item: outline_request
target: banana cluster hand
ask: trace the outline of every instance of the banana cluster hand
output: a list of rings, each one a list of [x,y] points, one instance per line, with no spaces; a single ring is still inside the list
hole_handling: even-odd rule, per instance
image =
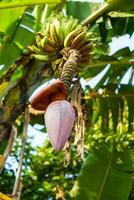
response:
[[[35,44],[31,46],[31,48],[34,54],[39,54],[37,57],[37,55],[34,57],[43,59],[43,54],[48,56],[49,60],[53,61],[52,62],[52,65],[55,69],[57,65],[53,64],[58,62],[55,61],[61,59],[62,64],[59,63],[60,68],[63,63],[64,63],[62,57],[61,51],[65,48],[75,49],[79,51],[80,55],[79,64],[80,66],[85,65],[90,61],[91,56],[92,52],[92,48],[93,46],[91,40],[93,34],[89,31],[87,27],[83,27],[82,25],[78,23],[78,20],[73,18],[74,17],[67,17],[62,15],[64,14],[60,14],[57,16],[58,15],[51,16],[46,23],[42,30],[43,31],[38,32],[35,40]],[[45,56],[43,61],[46,61],[46,56]]]
[[[92,43],[91,41],[92,39],[93,34],[91,32],[90,33],[86,27],[82,27],[81,25],[78,25],[78,28],[69,33],[66,37],[64,41],[64,46],[65,48],[70,47],[71,49],[75,49],[78,50],[81,56],[79,60],[79,65],[87,65],[85,64],[89,63],[91,57],[93,44]]]

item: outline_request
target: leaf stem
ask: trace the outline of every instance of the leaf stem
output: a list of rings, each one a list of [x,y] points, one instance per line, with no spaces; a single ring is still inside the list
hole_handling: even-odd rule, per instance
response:
[[[110,7],[109,4],[105,3],[107,4],[105,4],[92,14],[87,17],[86,19],[81,22],[81,23],[83,26],[87,26],[88,24],[92,24],[93,23],[100,17],[105,13],[108,12]]]
[[[102,192],[103,194],[104,187],[106,183],[106,181],[110,172],[112,163],[113,162],[114,152],[115,151],[113,151],[110,158],[109,159],[105,170],[104,177],[101,184],[97,195],[96,200],[100,200],[101,198]]]
[[[95,95],[94,99],[95,98],[96,99],[102,98],[106,98],[117,97],[115,98],[124,97],[134,97],[133,93],[121,92],[123,93],[115,94],[109,94],[111,93],[107,94],[100,94],[96,92]],[[81,99],[89,100],[93,99],[93,97],[91,96],[86,96]]]
[[[124,58],[120,60],[116,60],[114,61],[110,60],[112,61],[105,61],[95,62],[97,63],[93,62],[85,69],[87,69],[97,67],[103,66],[104,65],[105,66],[109,64],[112,65],[131,65],[132,64],[133,66],[134,62],[134,58],[132,57],[128,57],[130,58]]]

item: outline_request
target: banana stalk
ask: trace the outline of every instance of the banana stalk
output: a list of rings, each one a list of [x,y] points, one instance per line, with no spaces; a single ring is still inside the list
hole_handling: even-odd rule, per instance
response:
[[[76,71],[78,64],[79,58],[80,60],[80,55],[78,51],[74,49],[70,49],[68,53],[69,53],[69,56],[67,60],[64,64],[63,66],[63,70],[62,70],[60,79],[63,81],[65,88],[67,92],[68,93],[71,83]]]
[[[122,11],[129,10],[133,10],[134,8],[134,1],[132,0],[107,0],[107,3],[105,4],[101,7],[95,12],[88,17],[83,21],[82,22],[81,24],[84,26],[88,26],[86,25],[91,24],[94,22],[105,13],[107,13],[111,11],[119,11],[124,10]]]

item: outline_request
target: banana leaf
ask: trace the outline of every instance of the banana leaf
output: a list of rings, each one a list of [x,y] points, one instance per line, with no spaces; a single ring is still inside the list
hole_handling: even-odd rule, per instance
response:
[[[133,180],[132,179],[132,173],[134,170],[134,159],[133,152],[129,151],[119,152],[115,149],[109,149],[105,146],[102,146],[104,147],[98,149],[94,149],[89,155],[82,166],[80,174],[79,174],[77,183],[76,183],[71,192],[72,196],[72,199],[83,200],[128,200],[128,197],[131,190]]]

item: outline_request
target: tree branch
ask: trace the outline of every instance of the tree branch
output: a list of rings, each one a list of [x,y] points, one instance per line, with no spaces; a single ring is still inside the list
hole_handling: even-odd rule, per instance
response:
[[[20,182],[18,190],[16,195],[14,197],[13,194],[8,194],[7,196],[11,198],[13,200],[20,200],[22,190],[23,186],[22,182]]]
[[[23,161],[24,153],[25,146],[26,140],[27,132],[29,121],[29,113],[28,108],[26,108],[25,113],[25,118],[23,130],[22,147],[21,145],[20,158],[18,168],[16,175],[16,178],[14,186],[12,195],[15,196],[16,196],[17,193],[19,188],[21,175]]]
[[[5,151],[3,155],[3,162],[1,167],[0,168],[0,173],[1,173],[5,165],[7,159],[12,149],[17,136],[17,131],[16,127],[12,126],[12,129],[8,143],[8,144]]]
[[[105,5],[99,8],[99,9],[89,16],[84,20],[80,23],[84,26],[88,26],[86,25],[91,24],[93,23],[105,13],[107,13],[109,10],[109,4],[103,4]]]

